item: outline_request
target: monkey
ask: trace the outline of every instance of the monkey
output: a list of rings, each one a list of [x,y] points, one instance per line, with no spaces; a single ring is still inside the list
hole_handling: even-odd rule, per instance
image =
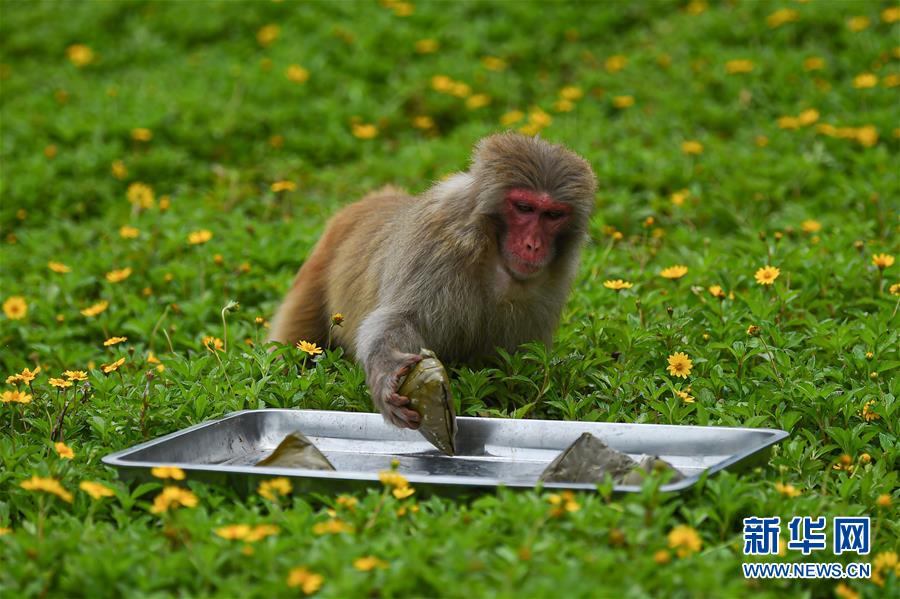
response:
[[[296,276],[270,327],[270,343],[327,342],[332,313],[342,313],[343,325],[334,329],[333,342],[362,365],[374,405],[389,423],[401,428],[419,428],[420,415],[408,407],[409,399],[397,394],[398,384],[421,358],[420,348],[432,349],[439,358],[452,362],[468,362],[488,356],[499,347],[512,352],[525,342],[540,341],[549,347],[575,275],[593,207],[597,181],[588,161],[561,145],[512,132],[490,135],[476,144],[468,171],[452,174],[416,197],[390,185],[341,209],[326,225],[325,231]]]

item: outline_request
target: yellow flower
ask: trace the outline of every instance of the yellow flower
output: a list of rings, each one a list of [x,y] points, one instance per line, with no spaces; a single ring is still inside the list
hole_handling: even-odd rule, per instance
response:
[[[583,91],[580,87],[576,86],[567,86],[560,89],[559,94],[560,98],[571,101],[575,101],[581,99],[584,95]]]
[[[874,407],[878,405],[876,400],[869,400],[864,406],[862,412],[862,416],[865,421],[869,422],[875,420],[877,420],[881,418],[880,414],[879,414],[874,411]]]
[[[890,7],[885,9],[881,12],[881,16],[882,20],[886,23],[892,23],[900,21],[900,7]]]
[[[151,130],[147,128],[136,128],[131,130],[131,135],[132,139],[136,141],[145,142],[152,140],[153,134]]]
[[[56,451],[60,458],[69,460],[74,459],[75,455],[73,450],[63,442],[57,442],[54,447]]]
[[[863,127],[852,129],[852,138],[865,147],[872,147],[877,143],[879,136],[877,129],[871,125],[865,125]]]
[[[798,20],[799,14],[796,10],[790,9],[779,9],[767,17],[767,23],[770,28],[777,28],[784,24]]]
[[[316,344],[301,340],[301,341],[296,344],[297,349],[301,350],[311,356],[322,354],[323,352],[322,348],[318,347]]]
[[[883,552],[877,554],[872,561],[872,571],[870,580],[875,584],[879,586],[883,586],[885,582],[884,573],[893,571],[894,575],[900,578],[900,559],[895,551]]]
[[[109,364],[104,365],[103,364],[101,368],[104,373],[109,373],[115,371],[122,365],[123,365],[127,358],[123,357],[118,360]]]
[[[67,378],[72,381],[85,381],[88,379],[86,371],[79,371],[67,370],[62,374]]]
[[[138,229],[132,226],[125,225],[125,226],[120,227],[119,232],[120,237],[126,239],[130,239],[137,238],[140,233]]]
[[[665,565],[671,561],[671,556],[669,552],[665,549],[661,549],[656,551],[653,555],[653,559],[656,564],[661,565]]]
[[[181,468],[172,466],[159,466],[151,469],[152,476],[162,479],[184,480],[186,476],[185,472]]]
[[[344,320],[344,316],[341,312],[337,312],[332,315],[331,320],[332,324],[336,326],[341,326]]]
[[[518,110],[514,110],[509,112],[508,112],[501,116],[500,121],[501,125],[507,126],[513,124],[522,120],[525,116],[523,112]]]
[[[92,317],[98,315],[103,312],[108,308],[108,301],[102,300],[84,309],[80,310],[81,314],[87,317]]]
[[[552,117],[539,107],[535,106],[529,112],[528,118],[530,123],[539,127],[547,127],[552,121]]]
[[[151,509],[151,513],[158,514],[181,507],[193,508],[198,504],[198,500],[195,494],[189,490],[174,486],[166,486],[155,498]]]
[[[216,535],[227,540],[242,540],[249,534],[251,527],[245,524],[237,524],[233,525],[230,525],[218,528],[214,531]]]
[[[336,503],[340,506],[346,507],[351,510],[354,510],[358,504],[358,499],[355,497],[346,495],[342,495],[337,498]]]
[[[379,471],[379,479],[382,484],[387,487],[404,488],[409,486],[408,480],[400,474],[393,470]]]
[[[134,206],[146,209],[152,207],[154,203],[154,193],[152,188],[140,182],[134,182],[129,185],[126,193],[128,201]]]
[[[719,299],[725,299],[726,295],[722,287],[718,285],[713,285],[708,288],[709,293],[715,297]]]
[[[490,104],[491,99],[488,95],[484,94],[476,94],[466,99],[466,107],[471,110],[481,108]]]
[[[889,88],[896,87],[900,86],[900,74],[888,74],[883,78],[882,82],[884,86]]]
[[[695,403],[695,398],[688,393],[689,392],[677,390],[674,394],[685,402],[683,403]]]
[[[119,180],[122,180],[126,178],[128,174],[128,171],[122,160],[115,160],[111,165],[111,171],[114,177]]]
[[[30,383],[36,378],[37,374],[41,372],[41,367],[39,366],[32,370],[28,368],[24,368],[22,372],[17,375],[18,379],[25,383]]]
[[[295,183],[291,181],[283,180],[272,183],[271,188],[271,192],[291,191],[295,191],[297,187]]]
[[[280,32],[280,26],[273,24],[267,24],[259,29],[256,35],[256,38],[260,46],[265,47],[271,45],[277,38]]]
[[[105,277],[109,282],[113,283],[117,283],[122,281],[128,278],[132,274],[132,270],[129,266],[125,268],[111,271],[106,273]]]
[[[195,231],[189,233],[187,240],[190,245],[198,245],[203,244],[207,242],[213,238],[213,234],[210,230],[204,229],[199,230]]]
[[[453,87],[455,83],[451,78],[445,75],[436,75],[431,78],[430,82],[433,89],[440,92],[449,92]]]
[[[822,227],[821,223],[818,221],[810,219],[805,220],[801,223],[801,227],[804,232],[811,233],[816,233],[820,231]]]
[[[798,115],[797,120],[798,124],[802,126],[808,126],[816,122],[820,118],[820,114],[818,110],[814,109],[807,109],[802,112]]]
[[[49,384],[54,387],[62,389],[70,387],[73,385],[72,381],[70,380],[59,378],[49,378]]]
[[[3,302],[3,311],[9,320],[21,320],[27,315],[28,307],[25,298],[20,296],[11,296]]]
[[[692,362],[688,356],[688,355],[682,352],[676,352],[668,357],[668,365],[667,369],[670,375],[685,378],[691,373],[692,367]]]
[[[766,266],[758,269],[755,274],[754,277],[758,284],[763,285],[772,285],[781,273],[779,268],[771,266]]]
[[[74,44],[67,47],[66,54],[70,62],[77,67],[81,68],[90,64],[94,61],[95,57],[94,53],[91,48],[83,44]]]
[[[482,64],[488,69],[494,71],[501,71],[506,69],[507,65],[506,61],[501,58],[496,57],[492,56],[484,56],[481,60]]]
[[[397,499],[404,499],[409,497],[415,493],[415,490],[411,487],[408,486],[404,487],[400,487],[393,489],[392,494]]]
[[[378,132],[377,126],[373,124],[355,123],[352,126],[352,134],[359,139],[371,139],[377,136]]]
[[[412,122],[413,126],[419,129],[426,130],[434,128],[435,124],[433,119],[426,115],[421,115],[413,118]]]
[[[323,576],[312,572],[303,567],[298,567],[290,570],[287,580],[287,585],[292,588],[300,587],[304,594],[309,595],[315,593],[322,587],[324,580]]]
[[[269,500],[275,500],[277,496],[286,496],[292,492],[292,485],[289,479],[285,477],[277,477],[272,479],[261,482],[258,488],[258,493],[263,497]]]
[[[427,54],[436,52],[439,49],[440,45],[438,41],[434,39],[428,38],[423,39],[419,40],[415,43],[415,49],[417,53],[423,54]]]
[[[50,261],[47,265],[50,270],[57,273],[62,274],[71,272],[71,268],[63,263],[54,261]]]
[[[255,526],[249,530],[243,540],[249,543],[256,542],[272,535],[278,534],[281,530],[278,526],[271,524],[261,524]]]
[[[701,550],[702,546],[702,541],[699,535],[695,529],[686,525],[680,525],[673,528],[668,535],[668,545],[670,549],[675,549],[678,556],[682,558],[686,557]]]
[[[118,344],[127,341],[127,337],[111,337],[104,341],[104,346],[110,346]]]
[[[613,106],[617,108],[622,109],[633,106],[635,102],[634,97],[630,95],[614,96],[612,102]]]
[[[106,497],[110,497],[114,496],[114,491],[108,487],[100,483],[89,481],[83,481],[79,484],[79,488],[90,495],[93,499],[98,500]]]
[[[393,2],[388,5],[394,12],[395,16],[402,17],[411,16],[414,12],[415,8],[413,4],[405,2]]]
[[[891,496],[885,493],[878,496],[876,500],[876,505],[885,508],[890,507],[891,503]]]
[[[625,68],[627,64],[627,58],[622,55],[613,55],[605,60],[604,66],[608,72],[613,73],[617,72]]]
[[[690,191],[686,189],[682,189],[672,193],[671,197],[671,201],[674,205],[679,207],[683,205],[685,201],[690,195]]]
[[[11,403],[9,402],[26,404],[31,402],[33,398],[32,395],[16,390],[9,390],[1,392],[0,397],[0,402],[5,403]]]
[[[574,109],[575,105],[571,101],[562,99],[554,103],[553,110],[560,112],[570,112]]]
[[[353,527],[349,524],[337,518],[331,518],[331,519],[321,522],[315,524],[312,529],[312,532],[317,535],[331,534],[350,533],[354,531]]]
[[[800,125],[800,122],[798,118],[791,116],[783,116],[779,117],[777,121],[779,128],[784,129],[799,129]]]
[[[682,143],[681,147],[682,151],[686,154],[693,155],[697,155],[702,154],[704,150],[703,144],[697,141],[693,140],[687,140]]]
[[[205,336],[202,341],[202,345],[208,350],[213,352],[218,351],[224,351],[224,344],[222,340],[216,337],[210,336]]]
[[[760,327],[756,325],[749,325],[746,331],[746,334],[750,336],[754,336],[758,335],[760,331]]]
[[[863,30],[869,27],[870,23],[870,18],[863,16],[856,16],[851,18],[847,21],[847,25],[850,30],[854,32],[858,32]]]
[[[616,290],[616,291],[626,289],[633,287],[633,283],[625,281],[621,279],[615,280],[606,280],[603,284],[605,288]]]
[[[388,567],[388,563],[374,556],[367,556],[356,559],[353,563],[354,568],[360,571],[364,571],[365,572],[373,570],[374,568],[385,569]]]
[[[860,599],[860,595],[850,587],[843,582],[839,582],[836,586],[834,590],[834,595],[840,599]]]
[[[37,491],[49,493],[57,496],[68,503],[72,503],[73,498],[72,494],[61,485],[58,480],[54,478],[33,476],[20,484],[21,488],[31,491]]]
[[[661,276],[668,279],[677,279],[683,277],[688,271],[688,267],[681,265],[676,265],[663,269],[660,273]]]
[[[726,72],[729,74],[738,74],[751,72],[754,68],[754,64],[752,61],[743,59],[728,60],[725,65]]]
[[[859,89],[865,89],[875,87],[878,83],[879,80],[877,76],[871,73],[864,73],[855,77],[853,81],[853,87]]]
[[[895,261],[894,255],[884,254],[875,254],[872,258],[872,263],[881,270],[883,270],[893,265]]]
[[[803,65],[804,69],[808,71],[819,70],[823,69],[825,65],[824,60],[820,57],[809,57],[804,60]]]
[[[891,295],[896,295],[900,296],[900,283],[895,283],[890,286],[889,291]]]
[[[295,83],[305,83],[309,78],[309,71],[297,64],[292,64],[287,69],[285,73],[286,77],[291,81]]]
[[[774,486],[775,490],[779,493],[787,497],[792,498],[799,496],[803,493],[800,490],[789,484],[784,484],[780,482],[776,482]]]

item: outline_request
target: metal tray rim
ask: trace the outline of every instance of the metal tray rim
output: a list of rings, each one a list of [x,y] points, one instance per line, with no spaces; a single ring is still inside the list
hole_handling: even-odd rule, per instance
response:
[[[229,473],[265,477],[284,476],[368,482],[378,481],[378,473],[339,471],[341,472],[288,468],[268,467],[254,468],[251,473],[243,466],[165,462],[128,461],[124,458],[143,449],[161,444],[169,440],[225,420],[263,411],[270,412],[314,412],[318,414],[346,414],[341,411],[276,408],[267,408],[263,410],[249,409],[231,412],[217,419],[211,419],[107,455],[100,460],[106,465],[120,469],[132,470],[162,466],[176,466],[187,472],[206,472]],[[766,449],[786,438],[790,434],[782,429],[762,428],[634,423],[606,423],[627,427],[662,427],[706,429],[722,429],[732,431],[750,431],[756,433],[768,433],[769,437],[763,442],[747,448],[711,466],[702,472],[687,477],[677,482],[661,486],[660,490],[666,492],[681,491],[697,483],[702,477],[711,475]],[[540,483],[536,484],[505,482],[493,478],[460,476],[404,474],[412,484],[461,487],[532,489],[539,487],[550,489],[596,490],[597,484],[581,483]],[[642,488],[637,485],[615,485],[614,491],[635,492]],[[558,424],[564,422],[577,423],[581,421],[529,419],[529,422]],[[483,418],[459,416],[458,420],[495,420]]]

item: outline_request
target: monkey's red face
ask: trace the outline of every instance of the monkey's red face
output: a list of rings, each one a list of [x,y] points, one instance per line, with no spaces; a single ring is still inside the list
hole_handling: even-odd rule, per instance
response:
[[[571,208],[568,204],[554,200],[549,194],[523,189],[510,189],[504,199],[504,217],[506,225],[505,237],[502,243],[502,253],[506,267],[519,278],[528,278],[540,272],[553,258],[555,239],[571,216]]]

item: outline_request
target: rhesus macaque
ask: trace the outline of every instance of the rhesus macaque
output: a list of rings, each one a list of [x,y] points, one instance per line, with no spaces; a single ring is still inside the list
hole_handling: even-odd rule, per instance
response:
[[[477,144],[469,171],[452,175],[416,197],[391,186],[373,193],[337,212],[298,274],[271,326],[270,341],[294,344],[299,340],[326,343],[331,313],[343,313],[343,326],[334,329],[334,341],[363,365],[373,401],[387,421],[399,427],[418,428],[420,416],[408,407],[408,398],[397,395],[398,382],[420,358],[420,348],[429,348],[444,361],[467,361],[489,354],[498,346],[513,352],[521,343],[537,340],[549,345],[576,270],[594,200],[596,180],[588,162],[567,149],[535,137],[506,133],[487,137]]]

